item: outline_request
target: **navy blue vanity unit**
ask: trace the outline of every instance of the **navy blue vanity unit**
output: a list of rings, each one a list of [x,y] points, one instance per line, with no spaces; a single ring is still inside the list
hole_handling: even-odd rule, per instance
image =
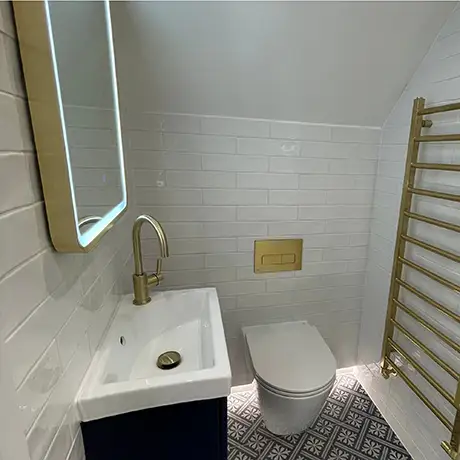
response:
[[[81,423],[87,460],[183,460],[187,459],[200,460],[227,460],[227,397],[215,399],[203,400],[158,407],[123,414]]]

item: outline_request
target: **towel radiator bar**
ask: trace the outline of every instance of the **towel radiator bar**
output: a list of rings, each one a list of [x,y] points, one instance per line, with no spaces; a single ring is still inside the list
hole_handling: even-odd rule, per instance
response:
[[[455,103],[425,108],[425,98],[414,99],[400,210],[389,295],[387,316],[382,348],[381,372],[386,379],[391,375],[398,375],[434,414],[452,435],[450,441],[444,441],[440,444],[452,460],[460,458],[460,373],[448,364],[397,320],[397,311],[402,311],[425,330],[432,334],[455,352],[460,353],[460,344],[444,333],[426,319],[400,300],[399,295],[401,288],[411,293],[455,322],[460,323],[460,315],[403,279],[403,266],[416,271],[456,293],[460,293],[459,285],[408,259],[406,253],[406,243],[419,247],[460,264],[460,256],[408,234],[410,219],[426,223],[436,227],[460,233],[460,226],[412,211],[412,197],[415,195],[456,202],[460,202],[460,195],[419,188],[416,185],[416,170],[430,170],[460,172],[460,164],[418,163],[418,157],[420,144],[426,142],[460,141],[460,134],[448,134],[428,135],[422,134],[422,128],[430,128],[433,124],[432,120],[424,119],[424,115],[460,110],[460,103]],[[424,353],[442,369],[457,381],[457,389],[453,395],[433,376],[395,341],[394,334],[395,330]],[[453,422],[434,404],[393,360],[392,355],[393,351],[403,357],[454,409],[454,418]]]

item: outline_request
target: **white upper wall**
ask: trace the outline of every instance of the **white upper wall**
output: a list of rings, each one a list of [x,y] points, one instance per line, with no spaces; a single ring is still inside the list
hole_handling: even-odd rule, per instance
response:
[[[122,105],[135,110],[200,114],[371,126],[381,126],[454,6],[453,2],[133,2],[112,2],[113,16]]]

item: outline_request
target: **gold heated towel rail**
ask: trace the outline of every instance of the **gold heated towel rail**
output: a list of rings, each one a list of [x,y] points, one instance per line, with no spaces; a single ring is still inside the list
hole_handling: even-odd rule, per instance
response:
[[[417,170],[460,171],[460,164],[418,163],[419,144],[426,142],[460,141],[460,134],[450,134],[428,135],[422,134],[422,128],[430,128],[433,124],[432,120],[423,119],[425,115],[460,110],[460,103],[456,103],[425,108],[425,101],[422,97],[414,100],[399,218],[388,304],[387,316],[382,349],[381,372],[386,379],[391,375],[398,375],[422,401],[451,433],[451,440],[440,443],[451,459],[460,458],[459,448],[460,440],[460,374],[422,342],[397,320],[398,310],[403,312],[434,336],[456,352],[460,354],[460,344],[441,331],[411,308],[400,300],[399,295],[401,288],[413,294],[435,309],[460,324],[460,315],[403,279],[403,267],[405,266],[422,274],[459,294],[460,286],[426,268],[408,259],[405,253],[407,243],[417,246],[455,262],[460,263],[460,255],[442,249],[408,234],[410,219],[455,232],[460,233],[460,226],[452,223],[432,218],[412,211],[412,195],[426,196],[442,200],[460,202],[460,195],[439,192],[418,188],[415,183]],[[446,372],[457,381],[456,393],[452,395],[442,384],[400,346],[393,337],[396,330],[417,347]],[[449,403],[454,407],[455,416],[453,422],[446,416],[394,362],[392,356],[393,351],[398,353]]]

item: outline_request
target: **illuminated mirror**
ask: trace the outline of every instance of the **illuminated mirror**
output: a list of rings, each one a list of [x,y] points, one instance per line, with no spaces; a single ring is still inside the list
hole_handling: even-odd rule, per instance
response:
[[[118,95],[111,25],[110,6],[109,1],[37,1],[31,2],[15,1],[14,7],[27,90],[51,237],[55,248],[62,252],[89,252],[127,208],[127,195],[118,101]]]

